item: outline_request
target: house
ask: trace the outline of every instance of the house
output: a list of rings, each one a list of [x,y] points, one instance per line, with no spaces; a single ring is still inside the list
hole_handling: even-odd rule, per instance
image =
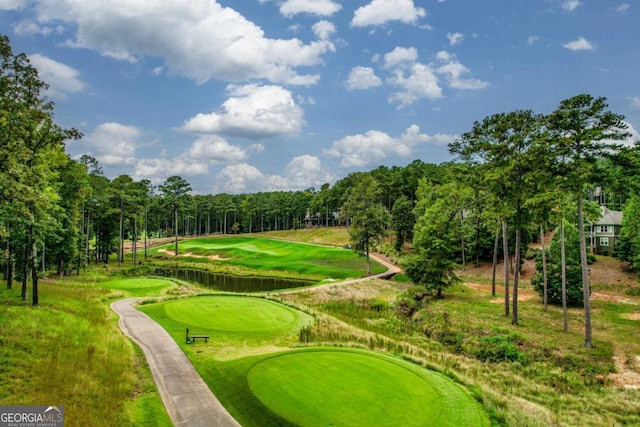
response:
[[[601,206],[601,218],[593,225],[592,242],[592,247],[595,251],[596,254],[609,255],[613,255],[619,236],[622,223],[622,212],[607,209],[605,206]]]

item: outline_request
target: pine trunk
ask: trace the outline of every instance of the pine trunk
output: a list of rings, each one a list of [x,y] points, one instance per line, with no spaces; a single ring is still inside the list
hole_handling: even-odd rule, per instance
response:
[[[507,225],[506,221],[502,221],[503,244],[503,248],[504,256],[503,255],[504,263],[504,282],[505,290],[504,294],[505,302],[505,317],[509,318],[509,308],[510,304],[509,297],[509,267],[508,236],[507,231],[508,233]]]
[[[582,276],[584,306],[585,318],[585,347],[590,349],[593,345],[592,340],[591,310],[590,307],[590,289],[588,267],[587,257],[586,240],[584,225],[583,198],[579,196],[578,199],[578,223],[580,239],[580,253]]]

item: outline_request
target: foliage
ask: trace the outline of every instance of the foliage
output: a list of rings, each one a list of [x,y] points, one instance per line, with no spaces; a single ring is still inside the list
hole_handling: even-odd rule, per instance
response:
[[[496,363],[503,362],[517,362],[523,364],[528,363],[526,356],[522,352],[519,347],[522,343],[522,338],[516,334],[510,334],[506,336],[495,335],[495,336],[484,337],[479,340],[479,344],[475,352],[475,356],[480,360],[484,362],[492,362]]]
[[[377,182],[370,175],[364,175],[358,183],[349,191],[347,200],[343,206],[342,210],[344,215],[350,220],[349,233],[353,250],[358,253],[366,257],[368,275],[371,271],[369,259],[369,255],[377,239],[384,235],[386,220],[388,214],[379,201],[380,193],[380,189]]]
[[[579,241],[580,237],[577,228],[569,222],[565,222],[565,242],[567,281],[567,304],[570,306],[581,306],[583,303],[583,298],[582,279],[580,265],[580,245]],[[556,233],[547,252],[548,292],[548,301],[553,304],[562,305],[562,298],[561,253],[560,233]],[[544,291],[543,284],[541,254],[537,256],[536,268],[537,272],[535,276],[532,280],[532,284],[538,293],[542,296]]]
[[[633,194],[627,201],[623,210],[623,217],[619,240],[616,247],[616,254],[620,260],[629,263],[636,272],[640,272],[640,196]]]

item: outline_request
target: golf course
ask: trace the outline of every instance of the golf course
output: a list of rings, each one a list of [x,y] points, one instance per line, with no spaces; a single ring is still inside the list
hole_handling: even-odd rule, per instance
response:
[[[215,295],[191,297],[144,305],[140,308],[165,328],[182,348],[215,394],[241,424],[261,426],[289,424],[303,426],[331,425],[474,426],[488,425],[488,419],[477,402],[461,387],[442,375],[397,358],[369,351],[341,348],[316,347],[300,349],[291,349],[297,342],[300,328],[315,321],[308,314],[262,298],[239,296]],[[209,342],[185,343],[185,328],[209,335]],[[253,358],[245,355],[258,353]],[[134,288],[136,279],[130,279]]]

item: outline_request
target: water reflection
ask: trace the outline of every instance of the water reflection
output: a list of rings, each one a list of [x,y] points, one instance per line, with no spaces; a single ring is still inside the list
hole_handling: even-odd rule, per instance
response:
[[[189,282],[195,282],[210,288],[223,291],[236,292],[258,292],[309,286],[315,283],[310,281],[293,280],[267,277],[253,277],[237,276],[222,274],[218,274],[200,270],[192,269],[168,268],[156,268],[155,274],[164,277],[170,277]]]

